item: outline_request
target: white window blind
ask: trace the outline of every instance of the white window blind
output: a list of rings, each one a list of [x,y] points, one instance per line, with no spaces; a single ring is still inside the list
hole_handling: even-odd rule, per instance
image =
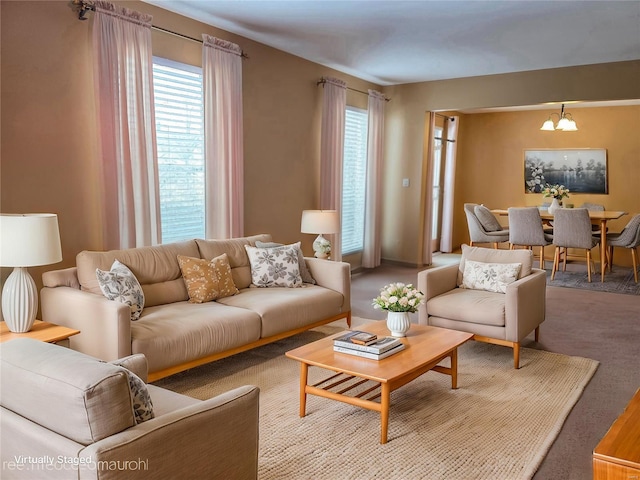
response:
[[[153,73],[160,201],[162,242],[167,243],[194,238],[205,238],[204,144],[203,115],[202,75],[200,68],[154,57]]]
[[[365,201],[366,183],[367,145],[368,115],[366,111],[350,107],[346,108],[343,171],[342,218],[342,255],[363,251],[364,241]]]

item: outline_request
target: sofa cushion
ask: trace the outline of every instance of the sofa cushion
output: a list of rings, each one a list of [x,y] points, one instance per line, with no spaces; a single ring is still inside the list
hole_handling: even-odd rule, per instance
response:
[[[466,260],[463,275],[463,279],[462,288],[471,289],[482,290],[499,293],[506,293],[506,289],[508,284],[515,282],[522,266],[520,263],[490,263],[478,262],[471,260]]]
[[[248,344],[259,339],[261,327],[259,314],[245,309],[229,307],[218,302],[242,296],[242,294],[212,302],[197,304],[188,303],[187,301],[147,308],[139,321],[131,323],[131,348],[133,353],[143,353],[147,358],[150,373],[156,371]]]
[[[433,316],[447,318],[453,320],[488,325],[501,326],[505,326],[505,295],[486,291],[456,288],[441,295],[434,297],[427,301],[427,312],[429,316]]]
[[[462,285],[463,274],[466,260],[470,260],[487,263],[521,263],[522,267],[518,275],[518,280],[531,274],[533,262],[533,251],[526,249],[509,250],[499,249],[493,249],[481,247],[473,247],[463,244],[462,247],[462,254],[457,277],[457,286]]]
[[[198,247],[194,240],[189,241],[153,246],[103,252],[87,251],[80,252],[76,257],[77,275],[82,290],[102,295],[95,273],[96,267],[106,271],[116,259],[128,266],[140,283],[145,295],[145,307],[172,303],[189,300],[177,259],[177,255],[200,257]]]
[[[2,393],[0,400],[2,406],[44,427],[81,444],[88,445],[131,427],[135,424],[128,378],[123,368],[109,364],[75,351],[59,346],[27,338],[19,338],[2,344],[0,380]]]
[[[301,248],[300,247],[300,241],[294,245],[297,245],[298,259],[299,269],[302,280],[305,283],[316,284],[316,282],[309,270]],[[259,248],[267,248],[283,246],[285,245],[280,243],[274,242],[263,242],[257,241],[255,246]]]
[[[135,276],[128,267],[115,259],[109,271],[104,271],[98,268],[96,270],[96,275],[101,290],[104,296],[110,300],[117,301],[129,305],[131,309],[131,320],[134,321],[138,320],[144,307],[144,293],[140,284]]]
[[[219,293],[218,287],[219,285],[218,278],[213,264],[208,260],[178,255],[178,260],[189,297],[189,303],[202,303],[214,300],[218,297]]]
[[[256,241],[271,242],[271,235],[267,234],[258,235],[224,240],[220,239],[207,240],[201,239],[196,239],[195,241],[199,250],[199,257],[205,259],[212,259],[226,253],[230,264],[234,283],[238,289],[247,288],[251,283],[251,275],[249,259],[243,245],[249,245],[254,246]]]
[[[501,225],[493,214],[486,206],[482,205],[476,205],[474,208],[474,212],[476,216],[482,225],[484,229],[488,232],[493,232],[503,230]]]
[[[343,312],[344,298],[342,294],[329,289],[313,285],[308,285],[304,288],[288,288],[284,287],[262,288],[250,288],[242,290],[239,295],[220,299],[216,302],[253,311],[260,315],[261,321],[261,336],[266,337],[305,326],[334,316]]]
[[[258,287],[301,287],[303,284],[299,268],[297,248],[299,250],[299,243],[295,245],[286,245],[277,247],[261,248],[249,246],[245,246],[251,266],[251,270],[252,284]]]

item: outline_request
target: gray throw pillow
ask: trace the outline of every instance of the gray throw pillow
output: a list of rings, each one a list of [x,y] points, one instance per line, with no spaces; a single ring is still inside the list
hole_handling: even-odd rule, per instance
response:
[[[498,231],[502,230],[502,227],[496,218],[491,212],[488,208],[483,205],[478,205],[474,207],[474,212],[476,216],[486,231]]]
[[[304,255],[301,249],[297,243],[292,245],[297,245],[298,255],[299,270],[301,278],[304,283],[316,284],[315,280],[308,269]],[[273,242],[266,242],[256,241],[255,246],[259,248],[271,248],[275,247],[284,246],[284,244]]]
[[[131,310],[131,320],[135,321],[139,319],[144,307],[145,298],[144,293],[140,284],[134,274],[128,267],[117,260],[115,260],[112,265],[110,271],[104,271],[96,268],[96,276],[101,290],[104,296],[110,300],[117,301],[129,305]]]

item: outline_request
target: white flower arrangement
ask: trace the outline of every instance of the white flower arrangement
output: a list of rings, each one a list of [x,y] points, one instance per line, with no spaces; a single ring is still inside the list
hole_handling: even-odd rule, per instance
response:
[[[413,287],[413,285],[398,282],[387,285],[380,290],[380,295],[374,299],[372,304],[375,309],[380,309],[393,312],[408,312],[412,313],[416,312],[419,306],[424,303],[424,294]]]
[[[559,200],[565,197],[569,197],[570,190],[563,185],[556,184],[554,185],[546,184],[542,192],[544,197],[553,197]]]

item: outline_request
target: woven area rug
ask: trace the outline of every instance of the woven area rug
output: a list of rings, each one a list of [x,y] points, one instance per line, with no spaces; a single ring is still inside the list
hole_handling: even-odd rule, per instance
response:
[[[459,349],[459,374],[457,391],[450,388],[450,377],[434,372],[429,372],[392,393],[388,444],[379,445],[380,425],[379,414],[327,399],[308,395],[306,418],[298,417],[299,365],[282,354],[288,350],[342,330],[334,327],[322,327],[275,343],[160,380],[154,384],[200,399],[206,399],[240,385],[251,384],[260,386],[260,436],[259,479],[369,479],[376,478],[448,480],[473,478],[511,480],[531,478],[562,427],[564,421],[598,367],[597,361],[525,348],[521,350],[521,369],[513,369],[512,349],[470,341]],[[326,377],[326,371],[310,368],[310,382]]]
[[[575,271],[557,272],[553,281],[551,279],[551,269],[546,269],[547,277],[547,286],[553,286],[584,289],[594,291],[636,295],[640,295],[640,283],[635,283],[633,272],[631,268],[618,267],[614,267],[613,272],[606,272],[605,277],[605,281],[601,283],[601,277],[600,273],[592,274],[592,282],[588,283],[588,277],[586,271]]]

